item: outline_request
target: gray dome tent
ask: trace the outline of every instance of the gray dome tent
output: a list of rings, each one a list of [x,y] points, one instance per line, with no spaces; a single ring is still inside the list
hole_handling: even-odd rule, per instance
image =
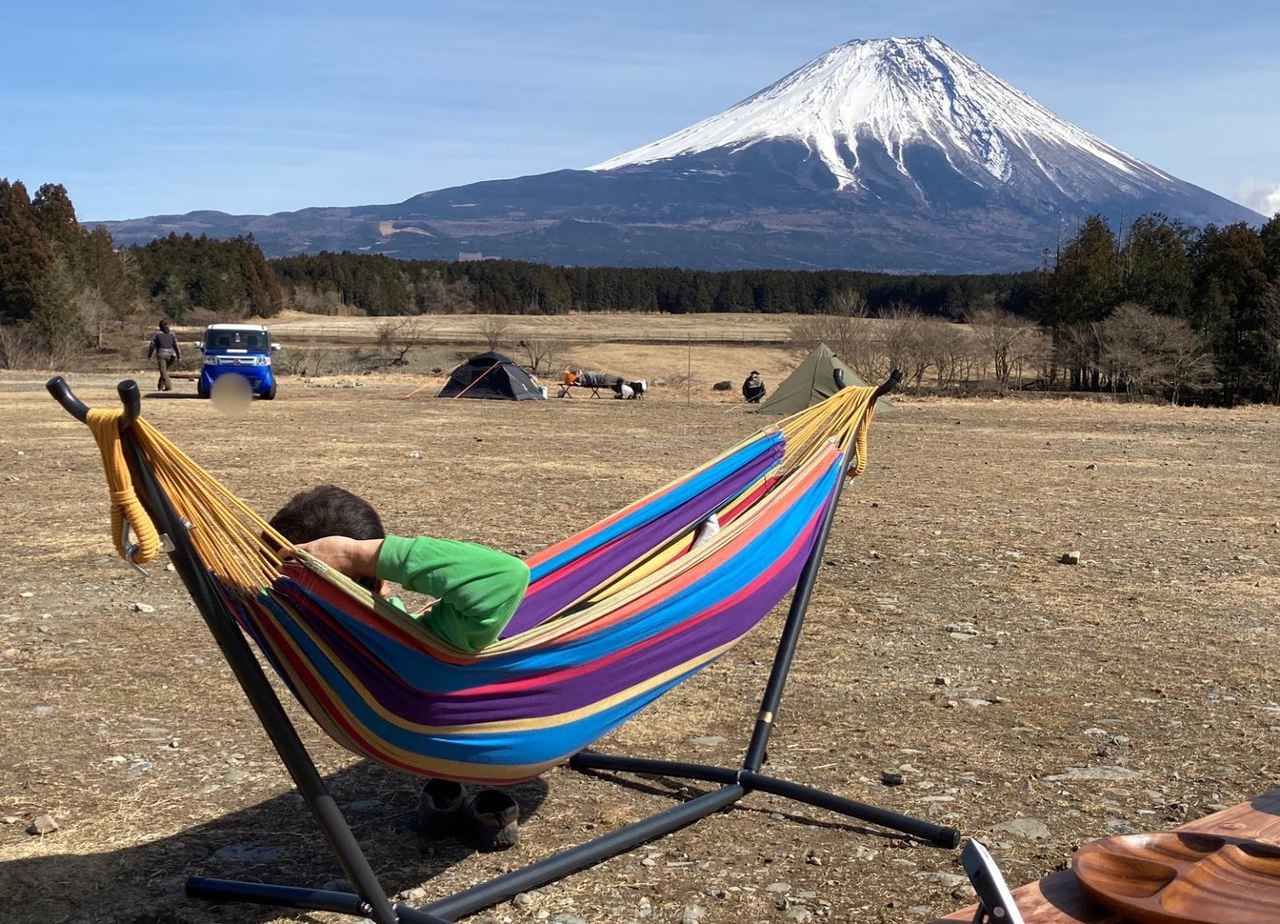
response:
[[[788,414],[796,413],[833,395],[843,387],[868,385],[857,374],[832,353],[825,343],[820,343],[809,355],[773,392],[758,410],[763,413]],[[883,397],[877,402],[877,413],[882,414],[891,410],[891,402]]]
[[[500,353],[488,352],[473,356],[453,370],[448,381],[437,397],[444,398],[467,398],[509,400],[540,400],[545,397],[540,387],[534,383],[530,375],[510,358]]]

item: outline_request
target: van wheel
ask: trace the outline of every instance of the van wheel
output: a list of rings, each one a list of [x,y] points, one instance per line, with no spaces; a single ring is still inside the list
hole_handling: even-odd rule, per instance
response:
[[[197,383],[197,389],[198,397],[202,399],[208,399],[210,396],[209,390],[202,379]]]
[[[269,389],[261,394],[261,398],[264,400],[272,400],[276,397],[277,391],[277,384],[273,382]]]

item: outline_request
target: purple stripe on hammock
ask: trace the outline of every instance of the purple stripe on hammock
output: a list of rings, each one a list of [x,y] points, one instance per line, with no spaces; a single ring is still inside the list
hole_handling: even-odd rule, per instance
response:
[[[504,639],[518,634],[561,612],[564,608],[683,530],[707,518],[712,512],[743,491],[781,460],[785,447],[780,443],[744,467],[665,514],[617,538],[604,546],[596,559],[537,587],[527,594],[501,635]]]
[[[419,690],[376,667],[366,653],[353,651],[347,641],[329,626],[327,618],[307,619],[308,624],[332,648],[345,654],[344,662],[382,707],[404,721],[427,725],[459,725],[553,715],[588,706],[738,638],[760,621],[793,587],[806,560],[826,504],[820,506],[791,547],[789,560],[762,586],[714,616],[632,654],[623,662],[613,661],[586,672],[558,680],[554,685],[476,696],[465,693],[441,694]],[[304,615],[316,605],[289,593],[290,602]],[[705,610],[686,616],[686,623]]]

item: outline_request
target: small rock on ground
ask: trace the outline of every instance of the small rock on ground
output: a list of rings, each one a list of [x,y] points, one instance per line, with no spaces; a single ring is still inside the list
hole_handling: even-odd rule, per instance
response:
[[[1050,830],[1042,820],[1031,817],[1020,817],[996,825],[995,830],[1008,833],[1027,840],[1044,840],[1050,837]]]
[[[134,612],[145,614],[155,613],[155,606],[141,602],[135,602],[131,604],[130,609]]]
[[[43,814],[35,817],[26,829],[28,834],[41,836],[52,833],[60,829],[56,820],[51,815]]]
[[[1081,553],[1076,550],[1072,550],[1063,554],[1060,559],[1060,563],[1070,565],[1078,565],[1081,561]]]
[[[881,774],[881,781],[884,786],[899,786],[904,784],[905,778],[902,773],[894,771],[887,771]]]
[[[706,917],[706,909],[701,906],[694,904],[685,907],[681,920],[681,924],[699,924]]]
[[[965,875],[943,872],[927,872],[918,874],[918,878],[925,881],[936,883],[949,889],[953,889],[968,884],[969,880]]]

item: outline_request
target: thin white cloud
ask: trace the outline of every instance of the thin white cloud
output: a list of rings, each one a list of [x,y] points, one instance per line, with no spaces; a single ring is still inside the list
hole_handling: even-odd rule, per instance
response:
[[[1269,218],[1280,213],[1280,183],[1271,182],[1267,183],[1251,182],[1243,186],[1240,199],[1242,203]]]

